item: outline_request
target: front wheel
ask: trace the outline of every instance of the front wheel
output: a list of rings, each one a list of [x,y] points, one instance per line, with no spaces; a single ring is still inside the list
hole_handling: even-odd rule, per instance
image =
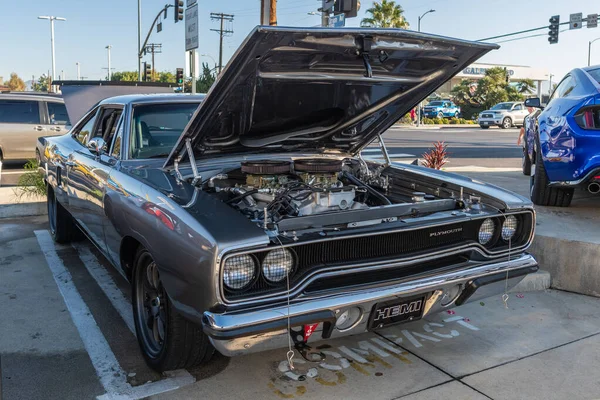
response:
[[[445,117],[444,116],[443,112],[438,112],[437,117],[441,119]]]
[[[505,117],[502,122],[501,125],[502,128],[505,129],[511,128],[512,124],[511,118]]]
[[[133,305],[134,319],[138,341],[143,355],[148,365],[155,370],[160,372],[177,369],[188,368],[208,362],[214,352],[208,338],[199,327],[183,318],[172,306],[163,285],[157,265],[150,253],[141,246],[135,257],[133,280]]]
[[[47,187],[47,208],[50,233],[53,240],[58,243],[64,244],[80,238],[81,234],[78,228],[74,224],[71,216],[57,200],[53,189],[49,184]]]
[[[489,125],[480,125],[480,128],[483,129],[488,129],[489,127]]]

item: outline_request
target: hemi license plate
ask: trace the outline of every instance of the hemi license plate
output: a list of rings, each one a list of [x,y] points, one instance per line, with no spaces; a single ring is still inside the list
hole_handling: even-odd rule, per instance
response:
[[[423,313],[425,298],[423,295],[423,297],[408,299],[400,299],[377,303],[374,307],[370,316],[369,329],[381,328],[388,325],[420,319]]]

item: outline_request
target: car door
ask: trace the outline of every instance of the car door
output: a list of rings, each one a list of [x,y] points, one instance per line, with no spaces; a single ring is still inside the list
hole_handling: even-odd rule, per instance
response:
[[[515,125],[522,125],[524,121],[525,116],[528,114],[527,111],[522,103],[517,103],[512,107],[513,123]]]
[[[48,135],[58,135],[66,133],[71,125],[69,119],[65,104],[57,101],[47,101],[43,103],[43,107],[45,120],[43,121],[45,127],[48,132]]]
[[[104,209],[104,196],[110,172],[115,163],[115,159],[109,155],[110,143],[120,119],[122,112],[122,106],[114,105],[102,105],[94,116],[94,122],[89,121],[86,126],[94,126],[88,133],[80,132],[78,136],[82,138],[81,145],[70,155],[68,166],[69,194],[69,208],[73,216],[102,251],[106,253],[106,246],[103,227],[105,214]],[[106,144],[96,151],[91,149],[93,143],[100,143],[99,138]]]
[[[4,99],[0,99],[0,149],[2,158],[6,160],[24,160],[34,158],[37,138],[45,135],[45,128],[42,124],[42,120],[40,102],[36,100]]]

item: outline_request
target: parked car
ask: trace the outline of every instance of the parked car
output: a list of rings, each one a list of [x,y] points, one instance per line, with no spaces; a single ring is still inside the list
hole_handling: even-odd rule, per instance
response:
[[[523,160],[524,172],[530,172],[530,195],[534,204],[549,206],[569,206],[576,188],[582,188],[592,194],[600,194],[600,65],[575,69],[565,76],[552,93],[546,106],[542,105],[539,98],[527,99],[525,104],[530,107],[535,107],[541,110],[526,127],[524,144],[525,148]]]
[[[364,161],[359,154],[432,90],[497,45],[451,39],[402,30],[348,28],[341,30],[257,27],[241,45],[188,123],[194,104],[182,103],[181,97],[134,96],[104,100],[79,121],[66,136],[40,139],[48,189],[48,214],[52,236],[59,242],[68,242],[80,228],[132,283],[134,317],[139,344],[148,365],[160,371],[207,363],[215,348],[227,357],[287,346],[290,341],[307,358],[313,341],[373,330],[418,319],[480,298],[501,293],[538,268],[536,260],[525,251],[532,241],[535,216],[530,201],[517,194],[468,178],[418,166]],[[405,52],[405,44],[419,45],[422,62]],[[385,58],[368,54],[375,47]],[[414,61],[431,69],[415,70]]]
[[[14,93],[0,93],[0,161],[23,161],[35,158],[36,140],[41,135],[51,136],[64,134],[70,127],[70,123],[63,100],[59,96],[53,95]]]
[[[498,126],[504,129],[510,128],[513,126],[522,126],[525,117],[529,114],[523,102],[504,102],[502,103],[498,103],[489,110],[485,110],[479,114],[478,122],[481,128],[486,129],[492,126]]]
[[[425,117],[434,118],[454,117],[458,118],[460,114],[460,108],[453,103],[449,100],[436,100],[428,103],[423,109],[423,114]]]

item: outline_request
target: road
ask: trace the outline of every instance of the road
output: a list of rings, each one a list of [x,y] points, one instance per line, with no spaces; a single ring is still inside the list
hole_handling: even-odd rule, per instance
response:
[[[600,391],[600,299],[559,291],[511,293],[506,309],[499,295],[414,322],[377,331],[315,344],[327,357],[323,363],[307,363],[296,353],[294,371],[288,368],[285,349],[232,358],[217,355],[209,366],[163,374],[151,372],[141,357],[132,327],[131,294],[129,283],[86,241],[70,245],[55,245],[50,238],[45,217],[32,217],[16,220],[0,220],[0,307],[3,311],[0,327],[0,371],[3,400],[74,399],[230,399],[398,399],[421,400],[435,398],[484,399],[538,399],[595,398]]]
[[[384,134],[384,140],[393,159],[404,161],[422,158],[422,154],[432,147],[433,142],[442,141],[448,144],[449,162],[446,168],[465,167],[473,166],[499,168],[509,168],[516,169],[520,167],[521,150],[516,144],[519,129],[508,129],[492,128],[485,130],[478,128],[464,128],[422,129],[394,126]],[[4,163],[1,170],[0,186],[13,186],[17,184],[19,176],[24,172],[22,163]],[[380,153],[375,147],[364,152],[365,156],[379,157]]]

